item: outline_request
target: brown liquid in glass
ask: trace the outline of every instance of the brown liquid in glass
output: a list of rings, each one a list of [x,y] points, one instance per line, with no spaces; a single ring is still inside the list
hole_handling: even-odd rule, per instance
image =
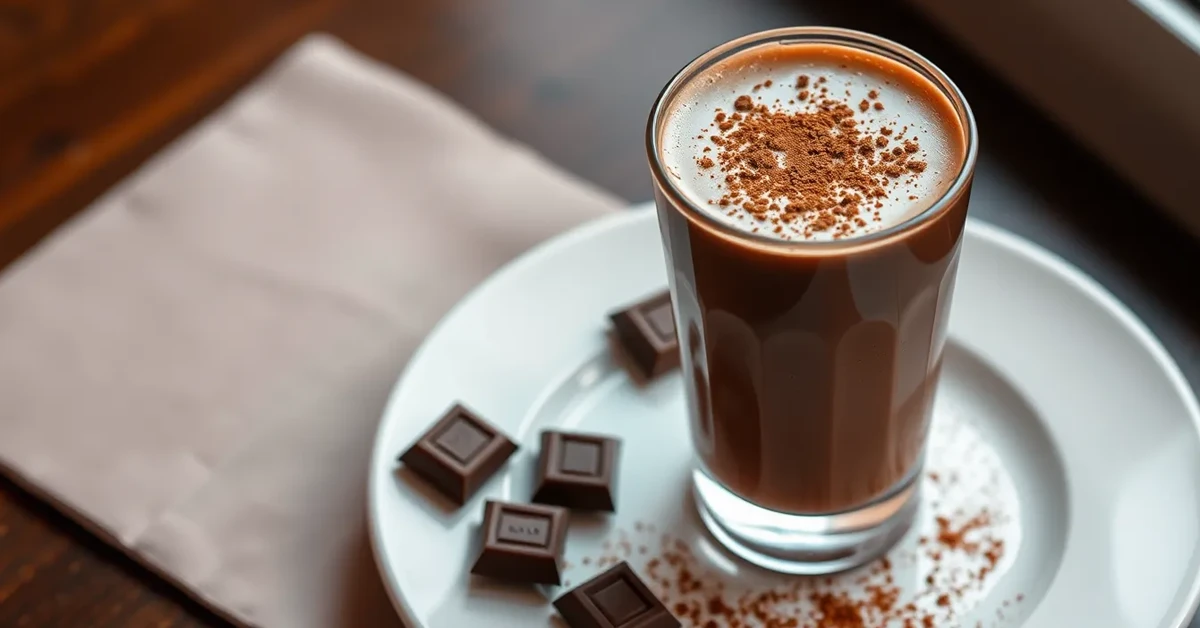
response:
[[[896,489],[920,470],[936,385],[969,194],[969,181],[943,211],[909,226],[900,238],[856,247],[853,239],[842,240],[842,252],[796,255],[723,233],[678,209],[659,191],[656,199],[672,277],[685,380],[690,394],[693,438],[707,472],[728,489],[758,505],[778,511],[805,514],[833,513],[862,506]],[[931,98],[929,110],[941,115],[935,122],[963,130],[951,104],[928,80],[909,70],[898,75],[923,83]]]

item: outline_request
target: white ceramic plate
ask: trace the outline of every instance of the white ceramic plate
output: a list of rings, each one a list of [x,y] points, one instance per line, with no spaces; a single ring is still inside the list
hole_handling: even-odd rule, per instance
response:
[[[1040,248],[987,224],[970,222],[963,250],[925,483],[927,501],[918,524],[891,554],[891,574],[901,605],[911,602],[941,625],[1116,628],[1179,628],[1186,625],[1200,597],[1200,415],[1194,395],[1162,346],[1122,304],[1082,273]],[[380,426],[370,467],[369,516],[378,565],[398,611],[411,625],[422,628],[556,626],[549,599],[563,592],[505,585],[468,575],[479,545],[478,530],[485,498],[528,500],[540,430],[549,426],[618,435],[623,441],[616,515],[573,516],[567,546],[567,581],[576,585],[616,558],[630,561],[672,605],[698,604],[712,587],[722,586],[729,599],[777,591],[770,613],[808,614],[813,590],[863,596],[863,580],[878,579],[879,566],[826,581],[767,574],[730,558],[703,533],[688,496],[690,446],[678,373],[639,388],[613,363],[606,340],[607,312],[665,287],[665,269],[656,220],[651,211],[635,211],[594,222],[541,245],[501,270],[461,302],[433,331],[401,377]],[[523,447],[467,505],[458,510],[396,463],[396,457],[457,399],[506,430]],[[945,550],[934,560],[939,515],[954,528],[985,510],[991,523],[968,536],[983,548]],[[699,576],[701,592],[679,593],[679,569],[649,568],[664,551]]]

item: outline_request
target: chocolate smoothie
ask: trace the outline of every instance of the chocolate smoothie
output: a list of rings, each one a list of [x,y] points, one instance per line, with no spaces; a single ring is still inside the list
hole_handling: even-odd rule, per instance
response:
[[[661,122],[649,132],[658,157],[656,197],[668,258],[695,442],[705,473],[739,497],[768,509],[793,514],[824,514],[856,509],[906,487],[921,468],[971,183],[964,172],[968,140],[961,113],[932,79],[884,55],[838,45],[797,43],[748,49],[707,68],[672,97]]]

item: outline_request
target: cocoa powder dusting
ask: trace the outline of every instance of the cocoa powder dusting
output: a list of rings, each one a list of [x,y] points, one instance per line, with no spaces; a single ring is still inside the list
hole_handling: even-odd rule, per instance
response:
[[[869,119],[859,119],[848,103],[803,91],[798,96],[808,105],[799,111],[759,104],[749,95],[742,94],[733,101],[734,115],[716,111],[713,122],[720,133],[710,138],[717,148],[712,163],[725,173],[722,197],[710,200],[711,204],[737,208],[765,224],[773,232],[790,238],[789,232],[809,236],[817,232],[829,232],[834,238],[847,237],[869,224],[859,216],[870,208],[883,206],[877,199],[888,198],[888,191],[904,173],[917,175],[925,171],[926,163],[908,158],[921,150],[913,138],[878,156],[876,151],[888,148],[892,131],[887,127],[871,130]],[[804,74],[797,79],[796,85],[803,90],[811,81]],[[872,104],[864,98],[857,107],[862,112],[868,112]],[[703,158],[699,162],[704,169],[711,168]],[[873,98],[879,98],[879,92],[872,90]],[[784,226],[799,223],[792,230]],[[876,99],[876,109],[883,105]]]
[[[835,577],[780,580],[781,584],[768,589],[751,589],[740,593],[730,592],[720,578],[709,572],[702,561],[685,542],[666,534],[659,536],[660,551],[639,569],[648,585],[685,626],[696,628],[866,628],[886,627],[923,628],[956,624],[955,606],[972,586],[981,586],[1004,555],[1004,543],[990,535],[992,515],[986,510],[956,525],[947,515],[936,518],[937,536],[921,538],[917,552],[934,561],[932,571],[923,580],[927,588],[905,594],[897,583],[894,561],[886,556],[864,568]],[[967,584],[938,583],[944,553],[986,557],[983,567],[967,574]],[[595,561],[598,570],[633,558],[632,546],[625,531],[619,531],[619,540],[605,543],[605,553]],[[917,556],[900,551],[896,559],[910,566]],[[638,522],[639,532],[650,528]],[[1014,600],[1019,603],[1024,597],[1019,594]]]
[[[583,574],[568,574],[575,582],[622,561],[628,561],[685,628],[922,628],[964,626],[966,614],[979,611],[981,602],[997,590],[993,588],[1010,549],[1003,540],[1012,532],[1012,520],[1003,508],[1010,500],[1002,497],[998,461],[982,454],[968,432],[943,426],[934,437],[947,439],[936,444],[962,457],[949,466],[928,470],[925,479],[931,513],[914,529],[914,535],[874,562],[859,569],[829,577],[745,578],[732,574],[713,562],[706,551],[693,550],[693,543],[659,531],[652,523],[633,523],[634,534],[617,527],[603,544],[602,553],[581,560],[583,565],[594,564]],[[968,625],[977,628],[1008,628],[1025,595],[1018,594],[997,604],[994,621],[982,619]],[[968,478],[957,470],[962,468],[973,469]]]

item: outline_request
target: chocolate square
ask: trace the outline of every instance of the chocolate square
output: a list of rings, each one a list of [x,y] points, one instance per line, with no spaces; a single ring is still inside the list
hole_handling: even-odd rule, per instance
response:
[[[602,450],[603,444],[569,438],[563,439],[559,461],[559,469],[565,474],[585,476],[596,476],[600,471]]]
[[[476,452],[491,440],[491,436],[468,421],[457,420],[433,440],[437,446],[461,463],[469,463]]]
[[[679,347],[669,292],[663,292],[610,315],[616,336],[641,377],[649,379],[677,367],[680,362]]]
[[[542,432],[538,467],[533,502],[553,504],[574,509],[613,512],[615,508],[617,469],[620,446],[619,440],[605,436],[548,430]]]
[[[593,601],[604,616],[614,625],[621,625],[649,609],[650,605],[640,597],[627,580],[619,579],[597,591],[591,596]]]
[[[483,548],[470,573],[510,581],[559,585],[561,576],[561,564],[569,512],[562,508],[529,504],[519,504],[488,500],[485,507],[484,521],[482,526]]]
[[[494,474],[517,449],[517,445],[505,436],[500,430],[460,404],[455,404],[400,457],[400,461],[456,503],[463,504]]]
[[[678,628],[681,624],[653,594],[627,563],[622,562],[565,594],[554,602],[554,606],[570,628]]]

